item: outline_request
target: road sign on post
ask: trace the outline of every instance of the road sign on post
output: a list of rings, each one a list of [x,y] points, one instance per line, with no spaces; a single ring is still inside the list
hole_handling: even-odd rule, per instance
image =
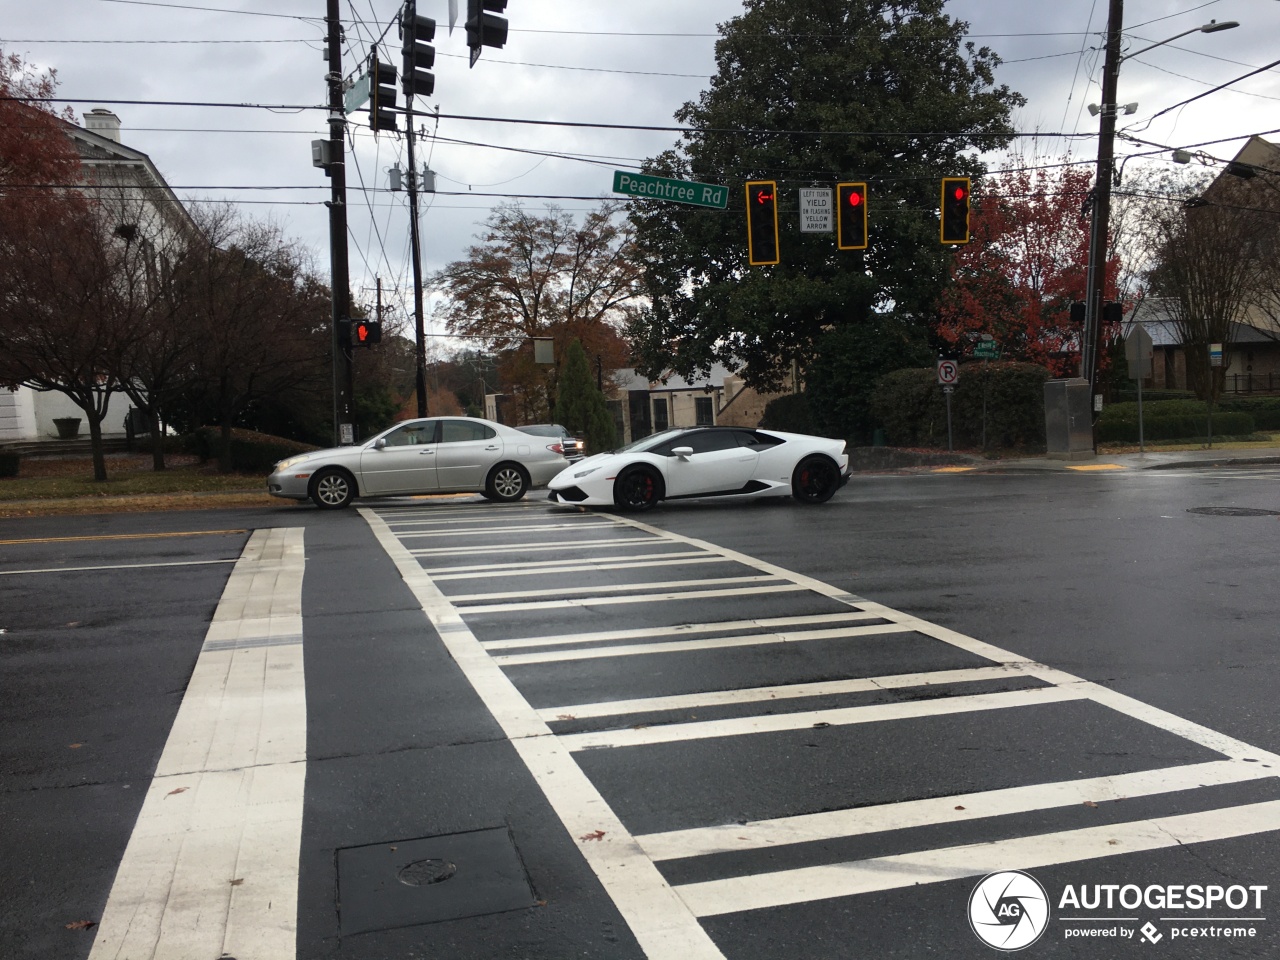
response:
[[[668,200],[681,203],[718,209],[726,209],[728,200],[729,187],[696,182],[682,181],[656,176],[619,171],[614,171],[613,192],[644,198]]]
[[[1153,346],[1153,340],[1141,324],[1135,323],[1125,341],[1125,354],[1128,365],[1128,375],[1132,379],[1141,381],[1152,376]]]
[[[958,381],[958,364],[953,360],[939,360],[937,363],[937,379],[938,383],[944,386],[954,386]]]

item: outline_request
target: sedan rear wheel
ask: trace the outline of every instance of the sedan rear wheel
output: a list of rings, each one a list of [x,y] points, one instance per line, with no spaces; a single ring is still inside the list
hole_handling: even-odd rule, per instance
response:
[[[322,509],[339,509],[348,506],[356,494],[354,480],[346,471],[336,468],[327,468],[318,472],[311,481],[310,496],[316,506]]]
[[[616,505],[624,509],[638,512],[648,510],[655,506],[662,497],[662,480],[655,469],[645,466],[637,466],[626,469],[615,481],[614,498]]]
[[[792,483],[792,492],[796,500],[804,503],[819,504],[828,501],[840,487],[839,468],[831,459],[820,455],[812,455],[802,459],[793,472]]]
[[[503,463],[495,467],[490,473],[485,485],[484,496],[488,499],[500,502],[511,502],[519,500],[524,497],[530,486],[529,476],[520,465],[512,463]]]

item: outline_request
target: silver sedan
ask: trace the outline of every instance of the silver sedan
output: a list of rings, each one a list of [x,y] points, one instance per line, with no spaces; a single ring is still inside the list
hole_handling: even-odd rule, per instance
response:
[[[479,492],[490,500],[507,502],[522,499],[530,488],[545,485],[569,463],[549,438],[537,438],[492,421],[462,417],[438,417],[401,422],[362,444],[321,450],[290,457],[276,463],[266,482],[270,495],[301,501],[311,499],[319,508],[340,509],[357,497],[456,492]]]

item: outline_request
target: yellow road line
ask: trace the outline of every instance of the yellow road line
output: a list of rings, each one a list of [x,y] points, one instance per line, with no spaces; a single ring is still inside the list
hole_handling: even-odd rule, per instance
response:
[[[1085,465],[1067,466],[1067,469],[1079,471],[1121,470],[1126,469],[1123,465],[1117,464],[1107,464],[1093,464]]]
[[[10,545],[65,542],[119,540],[182,537],[210,535],[223,535],[248,533],[248,529],[228,529],[218,530],[157,533],[105,535],[65,537],[0,540],[0,545]]]

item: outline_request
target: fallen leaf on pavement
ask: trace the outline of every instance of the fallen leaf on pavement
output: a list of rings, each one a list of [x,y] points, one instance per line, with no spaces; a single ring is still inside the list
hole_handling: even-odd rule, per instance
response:
[[[184,792],[188,791],[190,789],[187,787],[179,787],[170,791],[166,796],[170,796]]]
[[[69,930],[87,930],[97,925],[97,921],[87,920],[80,920],[65,924],[65,928]]]
[[[581,836],[579,839],[583,841],[601,840],[605,834],[605,831],[601,830],[598,830]]]

